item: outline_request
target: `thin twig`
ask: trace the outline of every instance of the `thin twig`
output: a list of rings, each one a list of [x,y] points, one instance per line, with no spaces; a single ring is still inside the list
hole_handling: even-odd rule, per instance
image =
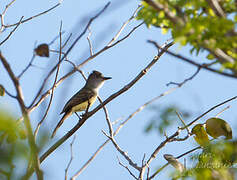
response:
[[[93,51],[92,44],[90,40],[90,37],[92,33],[90,27],[88,27],[88,31],[89,31],[87,38],[89,45],[90,53],[91,57],[93,55]]]
[[[52,45],[59,37],[60,39],[60,34],[59,34],[55,37],[54,38],[51,42],[48,43],[48,46]],[[61,34],[61,36],[66,32],[64,31],[62,31]]]
[[[179,128],[176,132],[164,140],[164,141],[160,143],[158,147],[154,150],[147,162],[148,166],[150,164],[152,160],[154,160],[160,150],[169,142],[174,138],[179,135],[180,131]]]
[[[135,18],[137,13],[142,6],[140,4],[136,10],[135,10],[133,14],[122,26],[119,30],[118,32],[107,45],[108,46],[112,45],[117,39],[120,35],[121,33],[130,21],[134,19]]]
[[[49,111],[50,107],[52,103],[54,93],[55,85],[57,81],[60,65],[60,63],[59,63],[57,69],[54,81],[52,88],[52,92],[50,98],[49,103],[47,107],[46,111],[43,117],[39,123],[38,124],[35,130],[34,134],[35,140],[40,127],[45,119]],[[62,49],[62,20],[60,24],[59,37],[59,55],[58,60],[59,62],[61,61]]]
[[[20,79],[23,74],[30,68],[31,65],[32,67],[32,64],[36,55],[35,54],[34,52],[33,55],[29,63],[25,68],[26,69],[22,69],[24,70],[18,75],[18,79]]]
[[[207,66],[206,64],[199,64],[194,61],[196,60],[192,60],[179,54],[177,54],[169,50],[166,51],[167,54],[177,58],[184,61],[197,67],[201,67],[199,68],[204,69],[218,74],[221,75],[228,77],[235,78],[236,80],[237,76],[236,74],[233,74],[222,72],[218,70],[216,70]],[[156,46],[156,48],[160,48],[159,44],[154,41],[150,40],[147,41],[149,42]]]
[[[1,15],[0,13],[1,20],[1,24],[0,33],[3,32],[4,28],[5,29],[4,17],[8,9],[16,0],[12,0],[9,4],[7,4],[3,12],[2,13]]]
[[[106,105],[103,105],[103,109],[105,114],[106,121],[109,128],[109,132],[111,137],[113,137],[113,133],[114,135],[112,124],[110,120],[108,111],[106,107],[104,106]],[[102,100],[99,96],[97,97],[101,105],[103,102]]]
[[[68,164],[65,170],[65,180],[67,180],[67,178],[68,170],[72,162],[74,157],[73,156],[73,145],[76,138],[76,135],[74,135],[72,142],[70,144],[70,152],[71,156]]]
[[[147,176],[146,180],[149,180],[150,168],[148,165],[147,170],[148,168],[147,172]]]
[[[64,48],[72,36],[72,33],[70,33],[70,34],[63,45],[62,46],[62,50]]]
[[[140,167],[134,162],[133,161],[129,156],[128,153],[122,150],[117,143],[114,138],[106,134],[106,132],[102,130],[102,133],[108,138],[109,138],[119,153],[128,161],[129,165],[131,165],[131,166],[139,171],[141,170],[141,167]]]
[[[139,179],[131,172],[131,171],[128,167],[128,166],[123,165],[120,160],[118,156],[117,157],[119,164],[120,165],[126,169],[132,177],[136,179],[137,180]]]
[[[178,111],[175,111],[176,114],[182,123],[185,128],[186,126],[187,133],[190,134],[190,131],[186,125],[183,119]]]
[[[6,94],[11,97],[16,99],[18,98],[14,95],[13,95],[8,91],[4,88]]]
[[[42,15],[45,14],[59,6],[61,3],[60,1],[59,3],[45,11],[42,12],[36,15],[30,17],[21,21],[21,25],[22,24],[30,20]],[[18,23],[13,23],[15,24],[5,25],[5,29],[6,28],[18,25]]]
[[[103,144],[98,147],[98,148],[93,154],[81,168],[73,175],[71,179],[73,180],[74,179],[78,177],[86,168],[89,164],[97,155],[103,148],[110,140],[108,138]]]
[[[217,118],[225,111],[230,108],[230,105],[229,105],[226,107],[218,113],[215,117]]]
[[[148,167],[148,165],[149,164],[145,163],[145,153],[142,160],[142,166],[141,164],[142,169],[141,167],[138,179],[141,180],[143,180],[143,178],[145,171],[145,167]]]
[[[185,84],[186,82],[191,80],[200,72],[201,68],[202,67],[198,67],[195,73],[190,77],[184,80],[183,82],[179,83],[174,82],[170,82],[167,84],[166,85],[168,86],[173,84],[174,85],[181,86]]]
[[[17,25],[9,34],[0,44],[0,46],[7,41],[16,30],[19,26],[21,23],[24,16],[22,16],[17,24]]]
[[[226,101],[220,103],[212,107],[208,110],[195,119],[187,125],[189,127],[190,126],[204,116],[210,112],[218,107],[223,105],[227,103],[236,99],[237,97],[237,96],[235,96],[231,98],[226,100]],[[184,127],[180,128],[182,129],[186,128]]]

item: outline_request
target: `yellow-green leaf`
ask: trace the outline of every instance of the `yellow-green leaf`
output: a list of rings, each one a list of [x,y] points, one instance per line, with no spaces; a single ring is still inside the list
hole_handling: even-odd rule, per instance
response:
[[[199,145],[204,146],[208,144],[209,143],[209,139],[207,134],[202,124],[199,124],[195,125],[192,129],[192,134],[195,134],[194,138]]]
[[[215,58],[214,55],[210,54],[209,53],[206,57],[206,58],[211,60]]]
[[[221,136],[225,136],[227,140],[228,139],[232,139],[232,130],[229,124],[225,121],[219,118],[211,118],[207,120],[205,124],[206,124],[206,131],[211,137],[216,138],[220,137]]]
[[[21,139],[26,139],[27,138],[27,134],[25,129],[20,129],[19,131],[19,135]]]
[[[46,44],[40,44],[35,50],[36,55],[40,56],[41,57],[49,57],[49,46]]]
[[[167,28],[161,28],[162,32],[162,34],[167,34],[167,33],[169,29]]]
[[[158,14],[159,19],[160,18],[164,18],[165,16],[165,15],[164,11],[160,11]]]
[[[0,96],[4,96],[5,94],[5,89],[1,84],[0,86]]]

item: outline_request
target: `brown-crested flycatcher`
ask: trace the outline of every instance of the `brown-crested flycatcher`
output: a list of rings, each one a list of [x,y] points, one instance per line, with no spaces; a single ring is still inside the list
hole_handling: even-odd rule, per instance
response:
[[[52,134],[51,138],[53,138],[55,136],[56,132],[61,125],[63,124],[64,120],[74,113],[74,112],[81,111],[88,111],[88,108],[95,102],[98,95],[99,88],[100,89],[103,85],[105,80],[111,79],[111,77],[104,77],[101,73],[97,71],[93,71],[89,76],[83,88],[81,89],[67,102],[62,111],[60,114],[64,113],[63,117],[61,119],[55,128]]]

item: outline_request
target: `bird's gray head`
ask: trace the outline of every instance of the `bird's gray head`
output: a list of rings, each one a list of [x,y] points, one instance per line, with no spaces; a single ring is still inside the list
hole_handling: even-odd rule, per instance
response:
[[[103,74],[99,72],[94,70],[89,76],[87,82],[86,81],[86,86],[96,90],[99,90],[102,86],[103,85],[105,80],[108,80],[112,78],[110,77],[105,77],[102,75]]]

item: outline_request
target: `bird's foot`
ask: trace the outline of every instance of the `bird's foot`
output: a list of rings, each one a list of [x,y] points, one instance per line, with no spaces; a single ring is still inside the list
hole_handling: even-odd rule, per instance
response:
[[[81,118],[82,120],[82,115],[78,115],[78,113],[76,111],[75,113],[77,116],[80,122]]]
[[[89,117],[90,116],[90,112],[86,112],[82,114],[81,117],[81,118],[85,118],[85,119]]]

